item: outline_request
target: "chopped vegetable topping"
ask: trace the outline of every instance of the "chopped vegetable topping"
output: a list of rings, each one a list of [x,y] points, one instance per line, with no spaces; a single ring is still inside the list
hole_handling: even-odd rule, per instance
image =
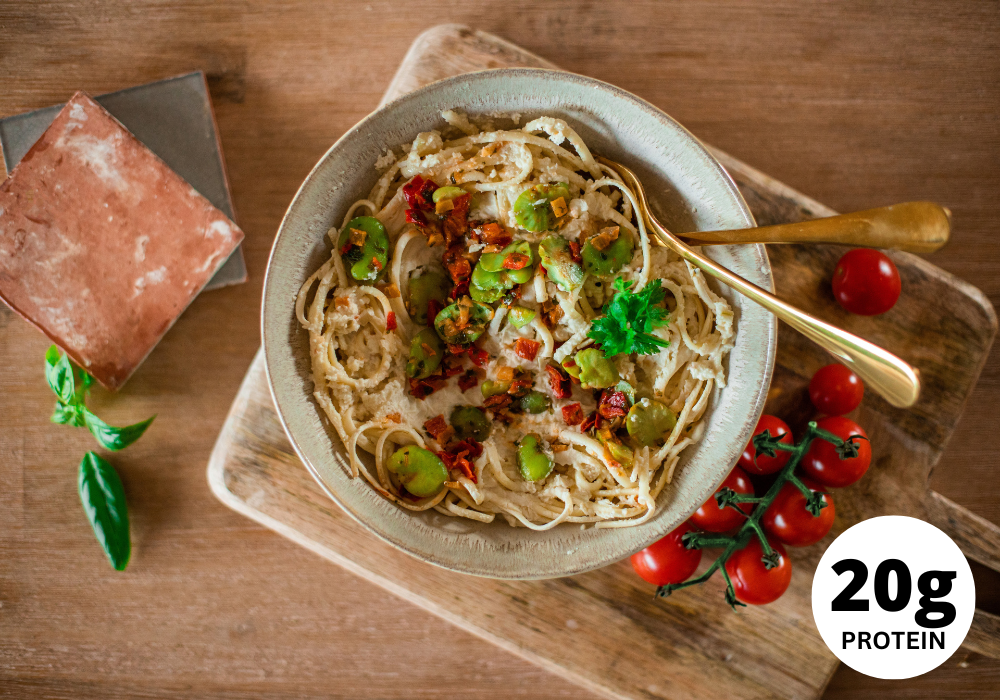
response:
[[[602,251],[608,248],[619,236],[619,226],[611,226],[603,229],[596,235],[588,240],[598,251]]]
[[[386,331],[392,331],[396,330],[397,326],[397,321],[395,312],[388,312],[386,319]]]
[[[368,233],[363,230],[355,228],[349,228],[349,240],[351,245],[358,246],[363,246]]]
[[[440,414],[425,422],[423,426],[427,433],[443,446],[454,434],[454,430],[446,421],[443,415]]]
[[[550,387],[552,394],[555,398],[570,398],[572,390],[570,377],[565,374],[559,369],[551,364],[547,364],[545,368],[549,381]]]
[[[615,390],[604,390],[601,395],[598,409],[598,413],[603,417],[611,420],[617,417],[625,416],[629,410],[630,404],[627,395],[623,392]]]
[[[552,200],[551,203],[552,210],[556,217],[564,217],[568,212],[568,207],[566,203],[565,197],[560,196]]]

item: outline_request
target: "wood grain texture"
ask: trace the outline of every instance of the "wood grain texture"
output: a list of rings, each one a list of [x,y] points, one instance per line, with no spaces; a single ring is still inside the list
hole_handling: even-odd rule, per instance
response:
[[[823,545],[796,551],[793,586],[778,603],[732,615],[720,600],[721,581],[677,594],[665,603],[650,602],[650,588],[620,564],[589,574],[542,582],[475,580],[423,564],[383,544],[327,498],[299,462],[281,428],[267,388],[263,357],[257,354],[219,438],[208,471],[213,490],[226,504],[369,580],[475,634],[609,698],[754,698],[769,693],[782,698],[819,697],[837,665],[813,626],[810,597],[812,575]],[[910,410],[896,410],[875,395],[866,400],[859,419],[873,439],[873,471],[860,485],[837,494],[838,516],[834,534],[861,520],[883,513],[927,518],[930,504],[939,509],[946,499],[927,490],[927,480],[964,407],[997,331],[996,313],[979,291],[913,255],[892,253],[908,293],[890,313],[876,319],[856,317],[839,310],[830,293],[826,276],[843,250],[833,246],[772,246],[777,293],[825,319],[835,314],[838,323],[904,355],[918,366],[925,386],[920,402]],[[544,63],[540,59],[488,34],[457,25],[443,25],[418,36],[382,101],[460,71]],[[800,418],[796,431],[812,416],[802,399],[810,375],[830,357],[802,337],[783,326],[768,412]],[[832,214],[831,210],[718,150],[761,223],[783,223]],[[1000,529],[952,503],[949,519],[937,519],[970,555],[977,554],[991,564],[1000,554]],[[994,618],[978,616],[972,642],[975,651],[995,657],[1000,644]]]
[[[396,598],[220,505],[206,486],[203,467],[258,344],[258,298],[268,251],[282,214],[308,170],[337,137],[375,107],[416,35],[443,20],[467,23],[510,39],[565,68],[616,83],[661,107],[700,137],[843,212],[903,200],[934,199],[955,211],[954,243],[927,259],[978,286],[995,304],[1000,302],[1000,250],[995,241],[1000,183],[1000,135],[994,109],[1000,98],[1000,6],[970,0],[897,4],[866,2],[609,2],[431,0],[411,6],[384,2],[266,3],[260,0],[78,3],[12,0],[0,4],[0,52],[5,72],[0,114],[13,114],[63,101],[79,88],[96,94],[203,68],[209,77],[239,223],[247,233],[248,285],[206,293],[188,309],[118,397],[97,393],[93,406],[109,420],[127,421],[160,414],[147,436],[112,460],[123,474],[132,514],[135,552],[128,572],[119,576],[106,565],[80,512],[73,471],[92,441],[87,435],[47,423],[52,403],[40,364],[47,343],[32,329],[0,308],[0,604],[0,696],[20,698],[440,698],[590,697],[585,691]],[[1000,359],[995,349],[931,480],[934,489],[992,522],[1000,522],[1000,493],[993,482],[1000,443],[994,407],[1000,403]],[[876,693],[883,698],[981,697],[1000,685],[1000,663],[962,652],[932,674],[908,681],[877,681],[840,668],[824,697],[840,699]]]

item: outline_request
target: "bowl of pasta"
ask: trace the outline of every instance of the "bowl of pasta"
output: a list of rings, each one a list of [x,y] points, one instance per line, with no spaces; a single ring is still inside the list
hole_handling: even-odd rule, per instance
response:
[[[647,546],[679,525],[714,492],[744,449],[762,410],[773,368],[777,323],[769,313],[711,281],[652,239],[636,209],[635,195],[595,154],[622,162],[638,172],[659,219],[678,232],[755,226],[750,210],[725,170],[690,133],[657,108],[616,87],[582,76],[541,69],[503,69],[467,74],[426,86],[383,106],[341,137],[308,175],[285,215],[271,253],[264,288],[262,330],[268,379],[279,416],[302,462],[330,497],[376,535],[424,561],[472,575],[517,579],[565,576],[607,565]],[[721,264],[764,288],[774,288],[764,246],[714,246],[705,252]]]

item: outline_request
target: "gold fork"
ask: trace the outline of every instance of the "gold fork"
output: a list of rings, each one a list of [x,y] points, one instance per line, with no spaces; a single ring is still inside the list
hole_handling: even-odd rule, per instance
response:
[[[661,243],[675,251],[680,257],[721,281],[763,307],[829,352],[851,369],[871,388],[896,407],[907,408],[916,403],[920,390],[919,371],[895,355],[861,338],[817,318],[791,305],[694,251],[663,226],[651,213],[644,188],[630,169],[619,163],[599,156],[598,160],[616,171],[636,195],[641,213],[647,226]]]

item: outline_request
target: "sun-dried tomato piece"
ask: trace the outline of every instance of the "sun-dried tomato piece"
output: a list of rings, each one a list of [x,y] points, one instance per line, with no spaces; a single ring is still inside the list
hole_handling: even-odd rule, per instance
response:
[[[428,306],[427,315],[429,324],[433,325],[434,320],[438,314],[444,307],[440,301],[436,299],[430,299],[428,302]]]
[[[450,246],[464,238],[465,235],[469,229],[468,214],[471,198],[471,194],[464,194],[451,200],[454,206],[448,213],[443,222],[442,228],[445,239],[446,245]]]
[[[574,262],[578,264],[582,264],[582,260],[581,247],[578,242],[571,241],[568,245],[571,257]]]
[[[341,256],[345,255],[352,249],[353,245],[349,240],[344,246],[340,248],[339,252]]]
[[[554,328],[559,320],[563,317],[564,313],[563,308],[555,301],[549,300],[542,303],[542,322],[550,329]]]
[[[580,432],[587,432],[596,428],[600,417],[597,411],[593,411],[588,415],[580,425]]]
[[[442,414],[440,414],[425,422],[423,426],[426,432],[443,446],[451,436],[454,435],[454,429],[447,423]]]
[[[507,393],[512,396],[517,397],[523,396],[531,390],[534,384],[534,378],[530,375],[525,376],[523,375],[517,377],[512,381]]]
[[[524,253],[512,252],[506,256],[502,263],[502,268],[510,270],[519,270],[524,268],[530,263],[530,257]]]
[[[579,402],[562,407],[561,409],[564,421],[571,426],[581,424],[584,420],[584,415],[582,410],[582,406]]]
[[[441,376],[433,376],[422,379],[409,379],[410,392],[414,397],[421,400],[447,385],[447,380]]]
[[[624,416],[628,413],[629,405],[629,401],[627,395],[623,392],[612,390],[604,390],[601,395],[598,407],[598,412],[601,416],[610,420],[619,417]]]
[[[397,320],[395,312],[388,312],[386,319],[386,331],[393,331],[397,329]]]
[[[469,279],[465,279],[455,285],[449,293],[449,298],[451,301],[455,301],[464,296],[468,295],[469,291],[470,283]]]
[[[534,360],[541,345],[540,343],[526,338],[518,338],[515,342],[515,353],[520,357],[528,361],[532,361]]]
[[[432,197],[437,185],[431,180],[425,180],[421,175],[416,175],[407,183],[402,188],[403,196],[410,208],[418,210],[433,211],[435,207]]]
[[[469,257],[470,255],[462,243],[454,243],[448,247],[442,258],[442,263],[447,271],[453,282],[457,284],[470,278],[472,273],[472,265]]]
[[[459,470],[474,483],[478,482],[473,461],[482,455],[482,446],[473,439],[467,439],[450,444],[445,450],[438,453],[439,456],[449,470]]]
[[[477,386],[485,376],[485,372],[478,368],[473,368],[466,371],[458,380],[458,385],[461,391],[464,392]]]
[[[555,398],[570,398],[572,391],[570,377],[558,368],[551,364],[547,364],[545,368],[549,381],[550,388]]]
[[[483,407],[489,409],[494,409],[509,406],[513,399],[509,394],[499,394],[497,395],[491,396],[485,399],[483,403]]]
[[[473,237],[478,242],[489,245],[504,246],[509,245],[513,239],[512,234],[507,231],[498,223],[494,222],[478,226],[473,231]]]
[[[468,348],[468,353],[472,361],[476,366],[481,368],[485,367],[489,360],[489,354],[486,350],[474,345]]]

